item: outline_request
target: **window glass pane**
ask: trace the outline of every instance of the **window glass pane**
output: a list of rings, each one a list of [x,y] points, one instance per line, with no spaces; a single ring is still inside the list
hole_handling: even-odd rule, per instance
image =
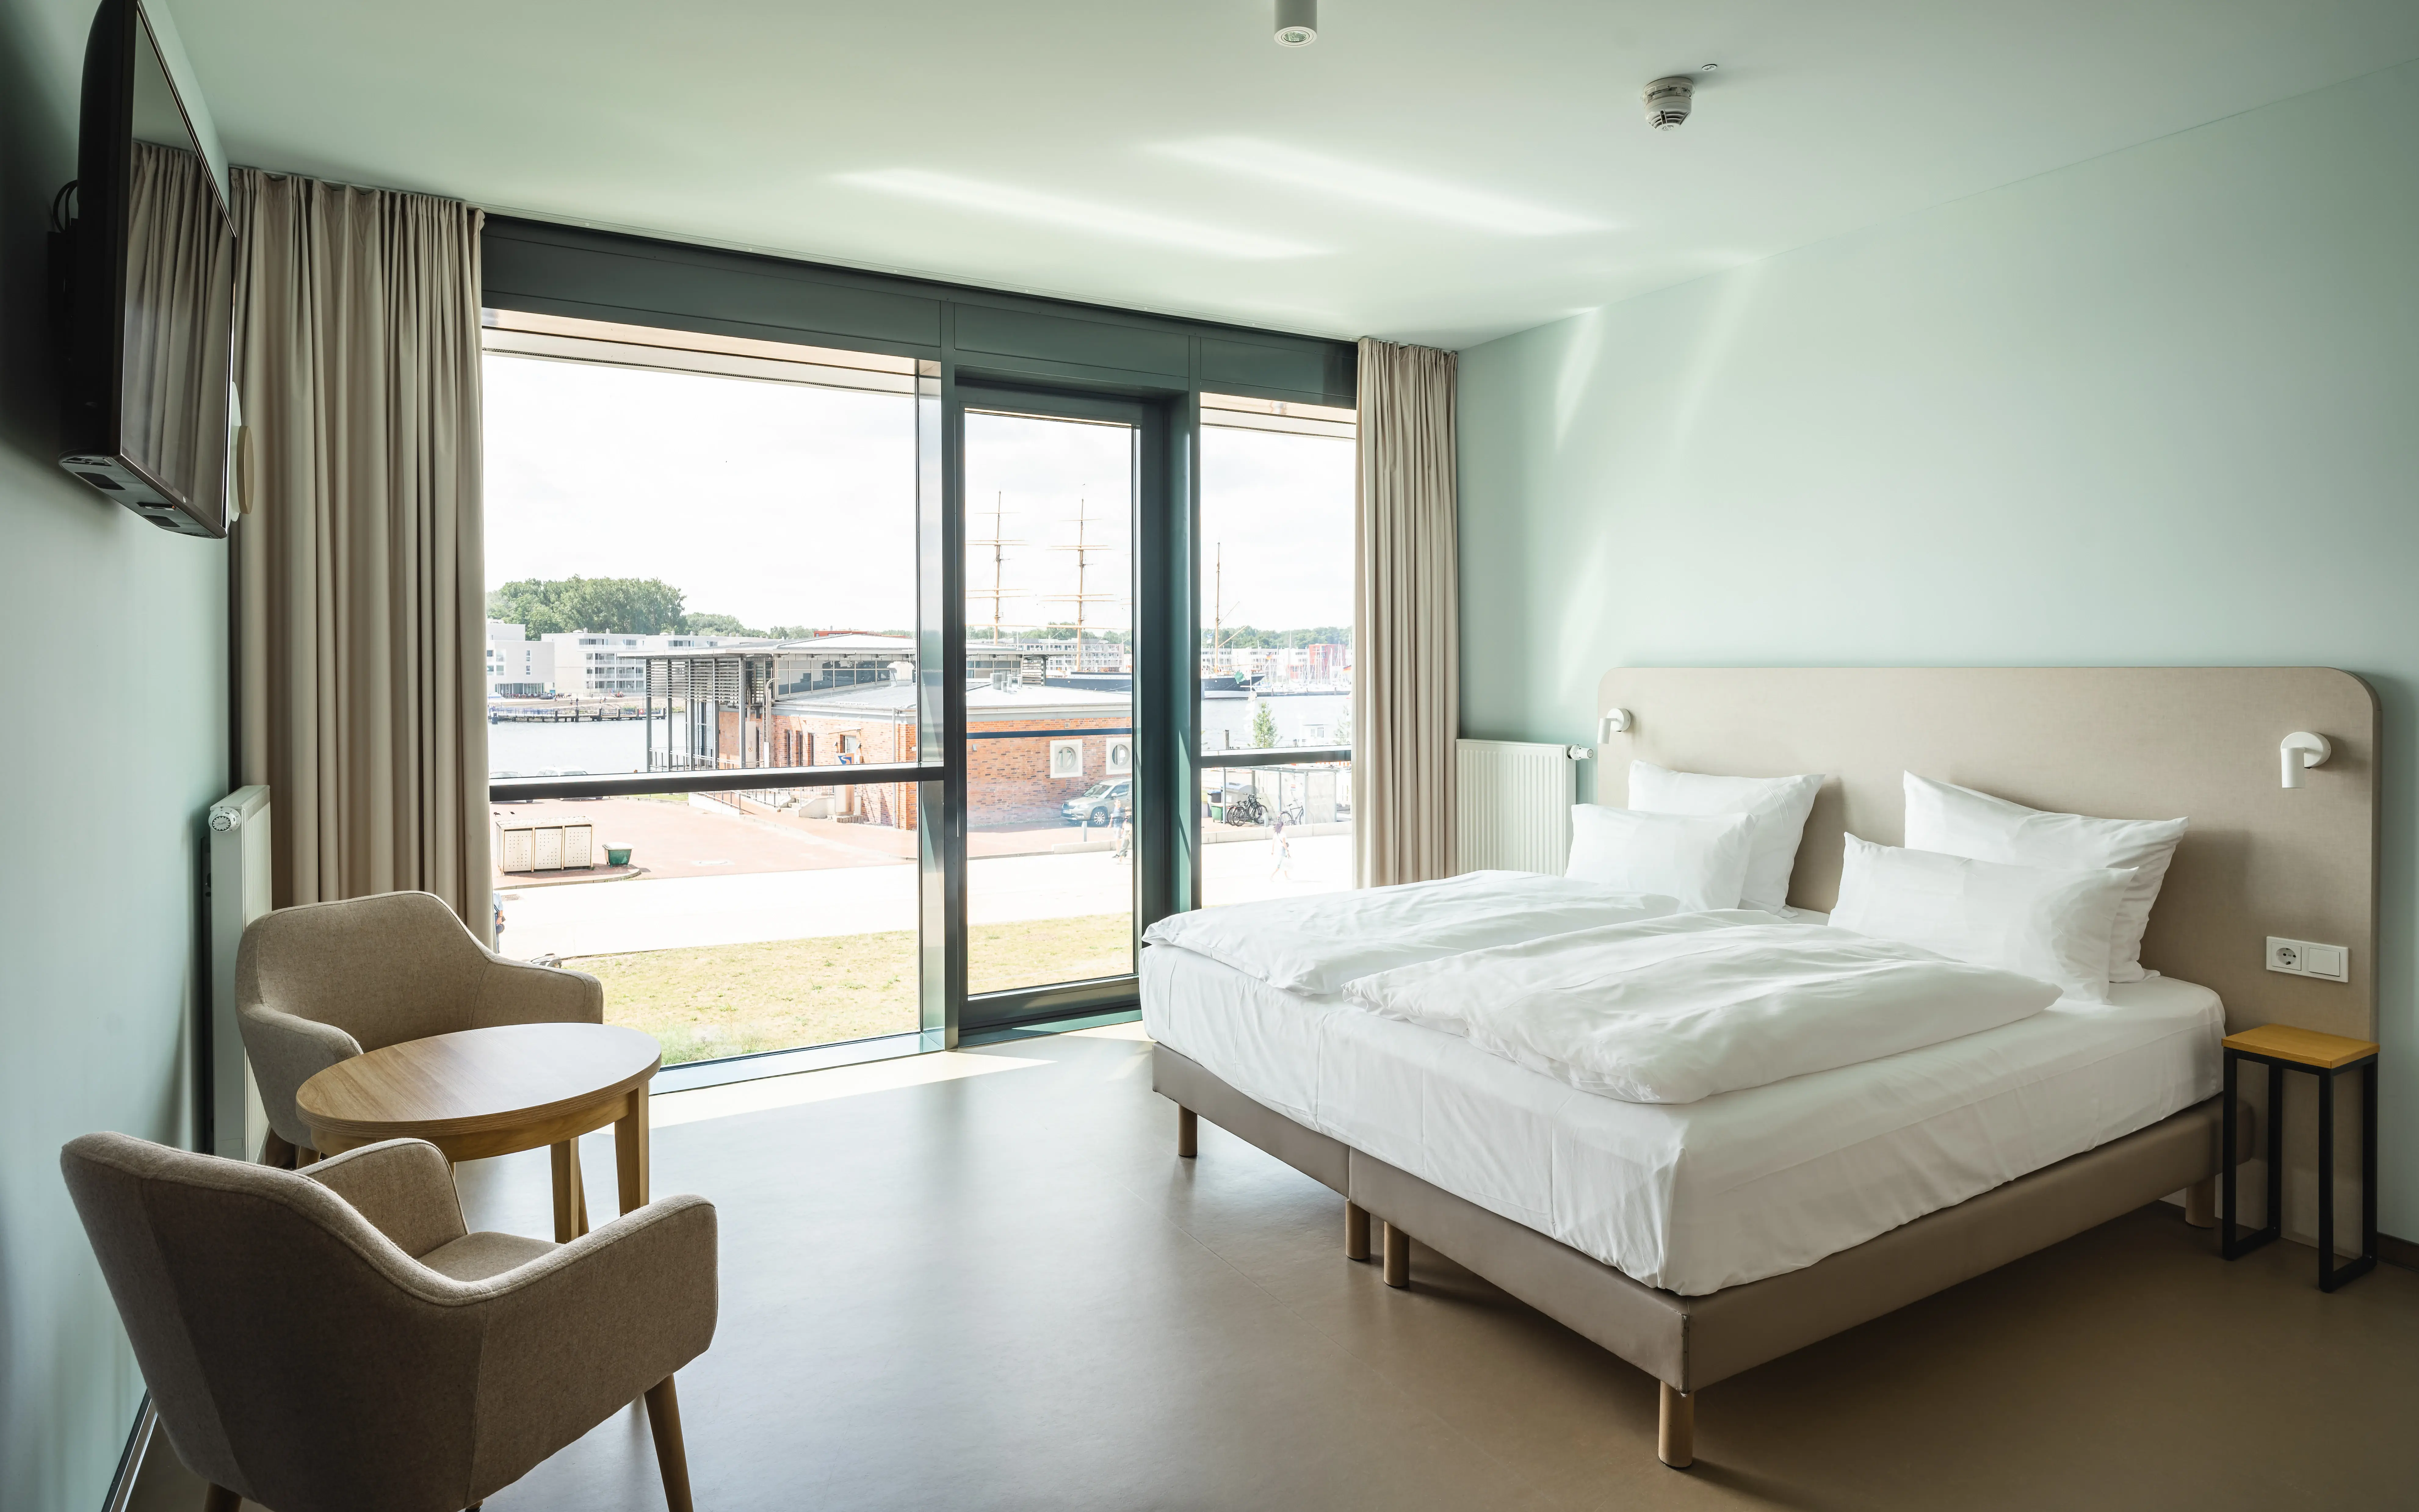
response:
[[[1203,903],[1208,905],[1346,888],[1351,878],[1351,770],[1340,754],[1352,741],[1353,417],[1351,410],[1205,395],[1201,413],[1202,755]],[[1248,766],[1217,766],[1220,751],[1272,752],[1287,748],[1305,751],[1302,758]]]
[[[918,450],[915,364],[899,359],[490,312],[485,357],[490,762],[495,775],[534,777],[932,761],[917,735]],[[604,980],[608,1019],[655,1034],[670,1064],[917,1030],[920,1015],[918,823],[937,784],[886,783],[493,804],[492,849],[502,952],[526,959],[550,955]]]
[[[1132,426],[970,410],[965,418],[968,727],[968,992],[976,994],[1123,975],[1133,971],[1132,778],[1133,774],[1132,529],[1135,433]]]
[[[604,982],[607,1022],[639,1027],[662,1042],[667,1065],[917,1030],[917,872],[912,834],[880,821],[897,816],[898,789],[826,789],[804,806],[775,807],[764,793],[529,801],[493,806],[499,951],[522,960],[550,956]]]
[[[917,455],[913,363],[895,359],[699,336],[711,350],[676,348],[677,333],[491,312],[484,363],[490,772],[503,777],[663,770],[916,759]],[[904,717],[905,740],[887,734]]]

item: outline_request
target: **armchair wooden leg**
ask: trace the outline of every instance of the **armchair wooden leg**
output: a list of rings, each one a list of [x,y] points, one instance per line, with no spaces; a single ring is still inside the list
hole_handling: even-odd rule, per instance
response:
[[[209,1484],[207,1489],[203,1504],[203,1512],[239,1512],[241,1498],[235,1492],[217,1484]]]
[[[1197,1157],[1198,1144],[1198,1116],[1194,1110],[1179,1106],[1178,1146],[1177,1152],[1179,1158],[1191,1159]]]
[[[667,1502],[671,1512],[694,1512],[673,1378],[668,1377],[644,1394]]]
[[[1389,1221],[1382,1224],[1382,1257],[1384,1284],[1391,1288],[1403,1288],[1409,1286],[1410,1239],[1407,1233]]]
[[[2195,1227],[2211,1228],[2217,1226],[2217,1176],[2213,1175],[2186,1188],[2185,1217],[2187,1223]]]
[[[1657,1453],[1661,1462],[1673,1469],[1688,1469],[1693,1463],[1694,1402],[1692,1394],[1680,1392],[1667,1382],[1659,1382],[1660,1392]]]
[[[1365,1262],[1371,1256],[1370,1215],[1364,1208],[1348,1201],[1346,1212],[1346,1253],[1348,1259]]]
[[[256,1162],[275,1168],[293,1169],[297,1165],[298,1148],[286,1141],[272,1129],[266,1133]]]

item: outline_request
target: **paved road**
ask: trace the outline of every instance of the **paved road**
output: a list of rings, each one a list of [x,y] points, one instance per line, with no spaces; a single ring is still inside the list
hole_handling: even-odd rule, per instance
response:
[[[516,957],[592,955],[915,929],[917,869],[905,861],[869,864],[859,858],[848,865],[516,888],[502,883],[500,894],[507,923],[501,949]],[[1099,853],[980,857],[969,862],[970,921],[982,924],[1116,913],[1132,905],[1132,863]],[[1269,847],[1250,842],[1212,845],[1204,852],[1207,902],[1216,904],[1338,890],[1349,886],[1351,837],[1342,834],[1296,840],[1291,879],[1271,878]]]

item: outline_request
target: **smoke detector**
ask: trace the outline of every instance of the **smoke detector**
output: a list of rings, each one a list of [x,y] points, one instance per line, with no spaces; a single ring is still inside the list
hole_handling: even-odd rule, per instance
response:
[[[1642,93],[1646,122],[1659,131],[1678,127],[1688,118],[1691,109],[1694,81],[1687,75],[1673,75],[1656,79],[1647,85]]]
[[[1317,0],[1276,0],[1274,39],[1279,46],[1289,48],[1308,47],[1317,39]]]

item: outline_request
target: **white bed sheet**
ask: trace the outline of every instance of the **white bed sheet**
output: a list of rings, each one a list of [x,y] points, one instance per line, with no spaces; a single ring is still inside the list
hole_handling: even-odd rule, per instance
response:
[[[2134,1131],[2218,1092],[2224,1010],[2209,989],[2163,977],[2114,988],[2107,1005],[2066,1000],[2026,1021],[1918,1050],[1675,1105],[1626,1103],[1579,1091],[1455,1037],[1357,1010],[1337,997],[1287,994],[1191,951],[1156,945],[1144,950],[1140,990],[1148,1032],[1262,1103],[1488,1210],[1551,1236],[1648,1284],[1692,1296],[1801,1268],[1912,1220]]]

